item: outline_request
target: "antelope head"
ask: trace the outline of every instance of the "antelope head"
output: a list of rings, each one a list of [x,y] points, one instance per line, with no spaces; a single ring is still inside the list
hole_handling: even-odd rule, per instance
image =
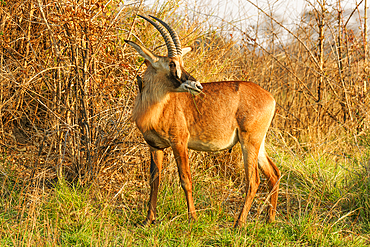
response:
[[[144,16],[138,15],[152,24],[161,34],[165,41],[168,53],[168,56],[157,56],[143,46],[131,41],[125,39],[125,42],[132,46],[145,60],[147,67],[147,69],[145,73],[142,87],[145,89],[146,83],[156,84],[157,89],[162,87],[167,92],[185,92],[200,93],[203,88],[201,84],[184,69],[182,57],[192,49],[189,47],[182,48],[178,35],[170,26],[163,21],[153,16],[149,16],[163,25],[161,26],[152,20]]]

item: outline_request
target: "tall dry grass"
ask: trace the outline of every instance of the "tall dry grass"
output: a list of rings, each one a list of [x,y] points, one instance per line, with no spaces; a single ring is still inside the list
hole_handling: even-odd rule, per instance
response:
[[[37,176],[42,176],[48,179],[52,179],[63,174],[72,178],[92,180],[105,164],[114,165],[120,159],[126,164],[132,164],[143,157],[140,151],[132,146],[141,146],[129,118],[130,109],[135,91],[131,78],[134,70],[126,55],[122,39],[129,38],[130,29],[137,24],[134,18],[137,9],[127,7],[120,9],[117,1],[105,6],[105,1],[61,1],[8,1],[2,5],[1,24],[1,60],[2,66],[1,77],[2,97],[1,118],[1,141],[3,151],[14,158],[14,162],[33,179]]]

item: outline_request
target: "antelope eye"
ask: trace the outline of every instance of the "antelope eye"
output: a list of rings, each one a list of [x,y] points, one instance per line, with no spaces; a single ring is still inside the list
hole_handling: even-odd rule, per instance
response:
[[[175,62],[172,62],[172,60],[169,64],[171,73],[175,79],[179,80],[181,76],[181,72],[176,68],[176,66]]]

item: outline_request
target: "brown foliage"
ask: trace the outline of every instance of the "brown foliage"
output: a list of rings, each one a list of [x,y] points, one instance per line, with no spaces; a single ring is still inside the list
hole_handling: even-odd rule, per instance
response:
[[[117,8],[110,10],[104,6],[104,1],[30,1],[7,1],[1,8],[1,87],[1,142],[2,152],[15,158],[21,169],[25,169],[29,175],[40,174],[50,179],[63,172],[70,178],[90,179],[100,171],[104,164],[115,164],[116,160],[123,159],[127,165],[143,157],[138,150],[132,147],[140,145],[141,140],[133,129],[129,120],[134,88],[129,77],[135,73],[123,53],[124,48],[121,42],[124,33],[117,28],[120,26],[127,27],[131,17],[121,20],[117,14]]]
[[[147,159],[142,138],[130,120],[131,107],[137,89],[133,82],[141,60],[131,49],[125,47],[123,39],[134,39],[140,37],[149,49],[163,43],[154,30],[135,18],[139,6],[120,6],[118,1],[89,0],[83,1],[31,0],[25,1],[14,0],[0,2],[0,91],[0,138],[1,152],[10,161],[14,161],[14,169],[22,170],[25,179],[42,178],[53,179],[62,173],[70,179],[78,179],[83,182],[93,179],[99,174],[101,183],[114,179],[114,174],[118,172],[132,180],[143,176],[141,163]],[[202,29],[202,23],[195,18],[191,21],[177,20],[170,5],[160,10],[159,16],[166,16],[180,34],[184,45],[193,45],[196,51],[184,58],[187,69],[201,82],[221,80],[252,80],[274,94],[278,104],[278,111],[272,125],[282,132],[283,136],[291,137],[310,148],[337,135],[363,135],[368,129],[369,116],[368,112],[369,98],[367,90],[369,80],[368,65],[363,56],[361,37],[350,30],[344,30],[342,45],[338,46],[335,39],[323,31],[325,38],[317,36],[318,30],[315,18],[308,25],[303,24],[294,31],[294,39],[290,42],[282,43],[272,31],[276,43],[256,44],[257,38],[242,32],[240,40],[234,40],[234,36],[223,36],[216,32]],[[320,45],[323,49],[318,49],[318,41],[323,41]],[[161,50],[153,49],[159,55]]]

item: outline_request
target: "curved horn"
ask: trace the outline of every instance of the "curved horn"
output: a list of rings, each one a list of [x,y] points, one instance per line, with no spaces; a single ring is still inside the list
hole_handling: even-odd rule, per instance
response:
[[[180,40],[178,35],[174,29],[172,28],[166,23],[160,19],[154,16],[150,15],[149,16],[161,23],[169,32],[175,45],[177,51],[177,55],[181,56],[182,54],[182,49]]]
[[[166,32],[164,28],[158,25],[158,24],[146,17],[141,15],[137,15],[139,16],[152,24],[161,34],[165,41],[168,52],[168,56],[171,57],[175,57],[177,54],[177,49],[169,34]]]

